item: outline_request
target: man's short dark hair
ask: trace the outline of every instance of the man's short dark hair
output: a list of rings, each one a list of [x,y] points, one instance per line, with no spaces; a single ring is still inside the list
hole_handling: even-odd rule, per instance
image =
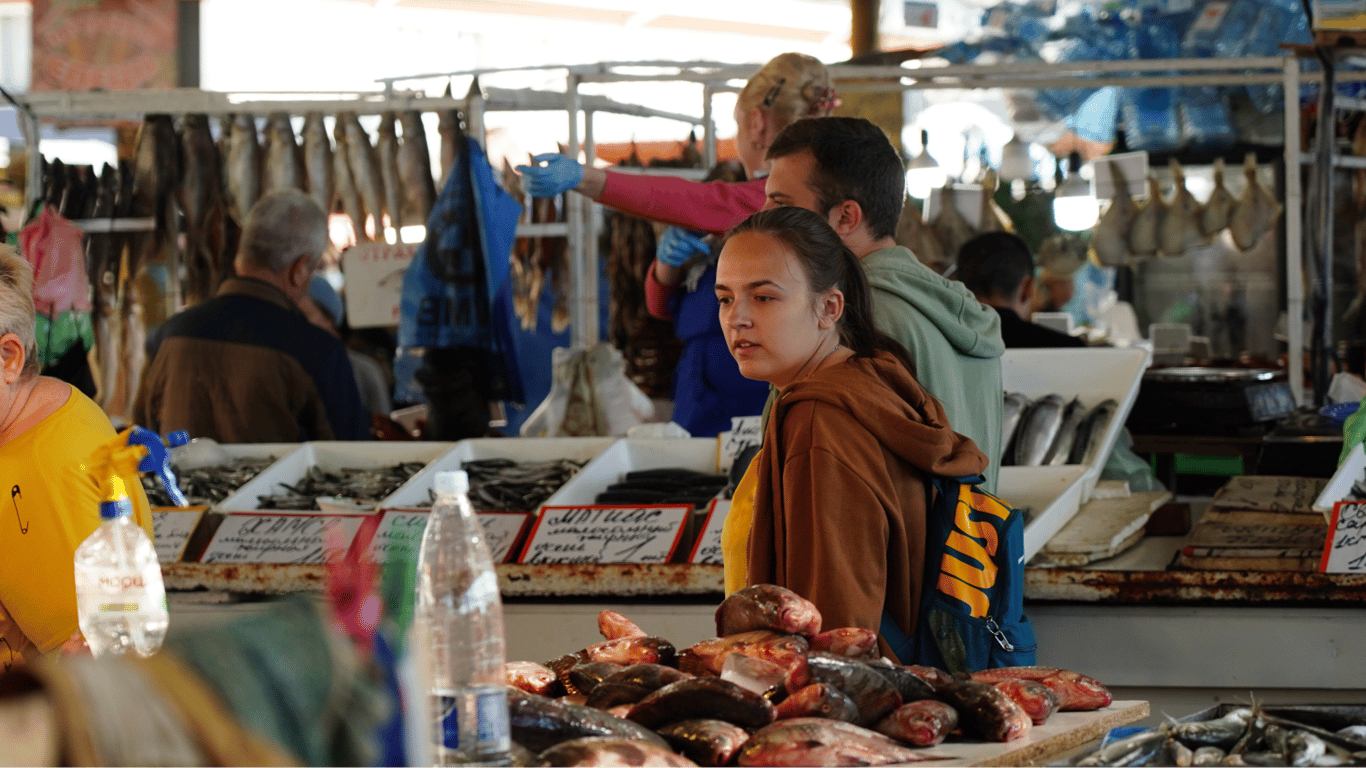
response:
[[[1024,281],[1034,273],[1034,260],[1027,245],[1019,236],[1003,231],[991,231],[974,236],[962,245],[958,254],[956,271],[953,277],[964,283],[977,296],[1010,299]]]
[[[900,156],[882,129],[866,119],[846,117],[815,117],[800,119],[787,126],[776,136],[767,153],[770,160],[809,150],[817,163],[809,184],[825,214],[845,200],[853,200],[860,205],[871,234],[876,238],[894,237],[904,198],[905,172]]]

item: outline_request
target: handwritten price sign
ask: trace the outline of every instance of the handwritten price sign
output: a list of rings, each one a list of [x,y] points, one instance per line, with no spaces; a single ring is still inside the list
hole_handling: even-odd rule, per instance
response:
[[[339,556],[348,549],[367,515],[230,514],[225,517],[200,559],[200,563],[241,563],[322,564],[333,554]]]
[[[731,504],[729,499],[713,499],[703,529],[699,535],[689,560],[692,564],[722,564],[722,529]]]
[[[427,522],[430,513],[395,510],[386,510],[374,536],[367,545],[366,556],[381,564],[392,558],[402,557],[416,561]],[[480,512],[477,516],[484,530],[484,537],[494,563],[505,562],[529,517],[529,513]]]
[[[185,509],[175,508],[159,508],[152,511],[154,534],[154,545],[159,561],[163,563],[179,562],[190,537],[204,514],[205,507],[199,506]]]
[[[1341,501],[1336,503],[1319,570],[1326,573],[1366,573],[1366,502]]]
[[[544,507],[520,558],[520,563],[663,563],[668,561],[682,534],[684,524],[692,510],[692,505],[622,506]]]
[[[342,256],[342,268],[347,277],[346,292],[346,315],[352,328],[396,325],[399,320],[399,305],[404,274],[416,251],[416,244],[389,245],[381,243],[362,243],[347,249]]]

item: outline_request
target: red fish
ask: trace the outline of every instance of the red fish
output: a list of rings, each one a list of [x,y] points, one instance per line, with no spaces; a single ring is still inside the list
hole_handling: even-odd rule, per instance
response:
[[[940,743],[958,724],[958,713],[951,705],[937,700],[922,700],[903,705],[879,721],[874,727],[877,732],[918,747],[934,746]]]
[[[1060,706],[1061,700],[1051,688],[1039,681],[1015,679],[995,683],[995,687],[1002,691],[1020,706],[1028,714],[1035,725],[1042,725]]]
[[[814,604],[792,591],[772,584],[756,584],[737,591],[726,598],[716,611],[717,634],[721,637],[754,630],[766,629],[809,637],[821,631],[821,616]]]
[[[601,634],[608,640],[647,635],[646,633],[621,613],[610,610],[604,610],[599,613],[598,620],[598,627]]]
[[[1076,672],[1058,668],[1034,666],[1021,667],[1004,667],[979,671],[972,674],[973,679],[993,684],[1006,680],[1015,679],[1035,680],[1047,686],[1059,696],[1061,711],[1087,711],[1105,707],[1112,703],[1114,697],[1099,681]]]
[[[507,684],[527,692],[540,695],[548,695],[557,682],[556,674],[551,670],[543,665],[534,662],[524,661],[511,661],[503,665]]]
[[[844,766],[859,765],[870,766],[917,762],[931,758],[927,754],[902,745],[890,738],[871,730],[839,721],[820,718],[796,718],[779,721],[758,731],[741,747],[735,762],[740,766]]]
[[[878,636],[875,631],[857,627],[845,627],[825,631],[811,637],[810,644],[811,650],[828,652],[861,660],[874,660],[879,658],[878,647]]]
[[[938,696],[956,709],[964,728],[990,741],[1007,742],[1026,736],[1031,727],[1031,719],[1020,707],[1004,693],[987,683],[969,679],[960,679],[939,689]]]
[[[733,635],[705,640],[683,650],[678,656],[679,668],[694,674],[720,676],[726,656],[737,653],[770,662],[788,670],[803,659],[810,648],[808,641],[804,637],[783,634],[769,630],[757,630]]]

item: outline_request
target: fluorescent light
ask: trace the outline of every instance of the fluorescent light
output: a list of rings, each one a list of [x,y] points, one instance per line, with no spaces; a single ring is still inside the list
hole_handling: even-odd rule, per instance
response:
[[[1069,172],[1066,178],[1055,190],[1053,205],[1055,222],[1060,228],[1071,231],[1083,231],[1094,227],[1098,220],[1100,211],[1099,201],[1092,194],[1089,183],[1082,179],[1080,174],[1081,160],[1079,152],[1072,152],[1068,159]]]

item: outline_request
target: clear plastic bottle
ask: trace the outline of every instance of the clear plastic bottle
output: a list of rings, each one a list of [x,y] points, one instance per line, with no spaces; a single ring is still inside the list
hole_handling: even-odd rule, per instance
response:
[[[413,652],[425,657],[431,696],[430,727],[433,765],[509,765],[511,761],[510,725],[504,674],[505,648],[503,619],[497,579],[481,525],[467,497],[468,481],[465,471],[437,473],[434,483],[437,500],[431,511],[419,550]]]
[[[169,619],[161,570],[153,543],[144,531],[131,519],[132,505],[126,497],[101,502],[102,525],[77,547],[74,556],[75,580],[78,616],[80,629],[94,656],[119,655],[132,652],[145,657],[159,651],[167,631]]]

